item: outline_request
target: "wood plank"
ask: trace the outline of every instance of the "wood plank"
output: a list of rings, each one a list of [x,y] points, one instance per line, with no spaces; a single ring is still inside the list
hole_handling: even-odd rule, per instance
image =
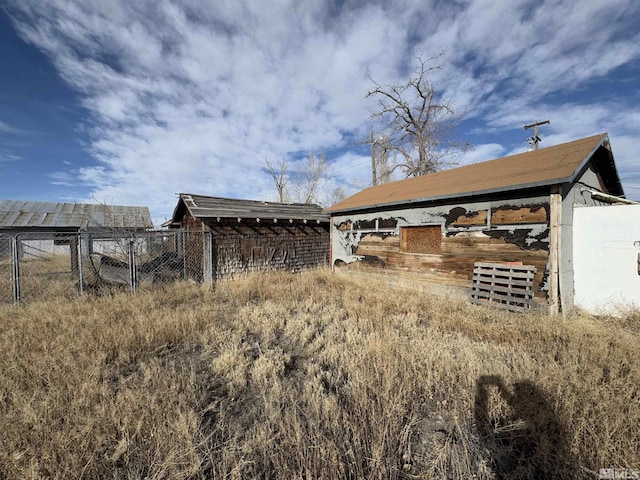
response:
[[[442,237],[441,254],[429,254],[407,253],[401,252],[401,237],[397,235],[384,236],[370,233],[362,236],[357,248],[355,254],[379,257],[385,264],[385,269],[409,271],[431,275],[438,275],[470,281],[473,277],[474,263],[479,262],[495,263],[500,262],[518,262],[536,267],[533,279],[535,297],[546,300],[547,292],[540,289],[546,284],[545,273],[547,267],[548,251],[544,249],[522,249],[517,245],[498,238],[493,238],[483,235],[473,235],[459,234],[458,236]]]
[[[474,272],[472,282],[471,302],[475,304],[486,303],[494,303],[508,310],[518,312],[526,311],[530,307],[533,296],[533,272],[536,267],[525,265],[521,266],[489,263],[485,262],[476,262],[474,266]]]
[[[487,216],[488,218],[487,210],[482,210],[471,214],[464,214],[459,216],[452,224],[454,226],[462,226],[483,225],[487,225]]]
[[[547,223],[547,209],[541,205],[537,207],[525,207],[517,209],[512,209],[500,208],[495,210],[492,214],[491,221],[492,225],[510,224],[529,223]]]
[[[562,200],[559,191],[559,187],[553,187],[550,196],[550,241],[549,272],[549,315],[557,315],[559,311],[559,298],[558,279],[559,259],[558,252],[560,233]]]
[[[440,254],[442,241],[442,229],[441,225],[426,225],[422,226],[403,227],[401,230],[401,241],[402,251],[408,253],[415,253]]]

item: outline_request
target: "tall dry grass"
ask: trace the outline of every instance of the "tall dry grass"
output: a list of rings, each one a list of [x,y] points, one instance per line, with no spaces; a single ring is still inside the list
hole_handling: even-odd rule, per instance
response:
[[[598,468],[640,468],[639,340],[640,316],[631,310],[624,319],[598,318],[578,313],[565,321],[536,314],[513,315],[340,277],[324,270],[293,275],[271,274],[217,285],[214,292],[186,282],[135,296],[120,294],[102,298],[64,299],[0,309],[0,478],[160,478],[183,479],[218,478],[326,478],[597,478]]]

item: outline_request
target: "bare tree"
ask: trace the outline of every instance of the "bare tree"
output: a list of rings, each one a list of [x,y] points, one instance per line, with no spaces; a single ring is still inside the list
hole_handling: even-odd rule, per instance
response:
[[[287,186],[290,178],[287,175],[288,165],[286,159],[282,158],[275,167],[271,163],[265,155],[264,159],[267,170],[274,182],[278,194],[279,202],[283,203],[289,201],[289,196]]]
[[[473,148],[469,144],[457,141],[453,134],[461,118],[455,114],[450,102],[442,100],[437,94],[435,87],[427,78],[429,73],[440,68],[439,66],[428,66],[443,54],[425,60],[418,55],[419,69],[405,84],[382,86],[372,79],[375,88],[365,96],[378,98],[378,108],[371,116],[385,122],[384,132],[388,142],[379,146],[386,148],[386,153],[395,152],[395,162],[388,170],[388,175],[397,168],[401,168],[407,176],[417,176],[436,171],[447,165],[455,164],[455,155]]]
[[[383,135],[376,142],[374,146],[374,159],[376,166],[376,184],[383,184],[392,181],[392,176],[394,169],[394,165],[398,165],[397,158],[399,153],[392,148],[391,140],[387,137]],[[391,154],[393,158],[389,158]]]
[[[326,174],[328,166],[324,152],[319,154],[309,153],[306,159],[297,172],[293,180],[294,196],[295,200],[299,203],[320,203],[321,183]]]
[[[328,165],[324,152],[318,154],[310,153],[297,169],[293,170],[289,161],[284,158],[275,166],[265,157],[265,163],[267,171],[273,180],[277,191],[280,202],[287,202],[292,200],[297,203],[322,203],[321,198],[322,183],[326,176]]]

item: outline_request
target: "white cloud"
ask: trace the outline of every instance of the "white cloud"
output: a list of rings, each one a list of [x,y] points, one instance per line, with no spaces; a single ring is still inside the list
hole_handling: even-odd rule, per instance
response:
[[[0,134],[17,134],[26,133],[19,129],[14,127],[0,120]]]
[[[5,163],[13,162],[17,161],[21,159],[21,157],[13,154],[6,153],[0,152],[0,164]]]
[[[466,165],[494,159],[504,156],[505,152],[505,146],[495,143],[476,145],[473,150],[464,153],[459,161],[459,165]]]
[[[639,18],[639,2],[624,0],[582,2],[555,0],[501,2],[482,0],[455,3],[414,1],[382,2],[261,2],[137,1],[94,2],[55,0],[35,3],[11,1],[19,34],[48,54],[65,80],[83,96],[83,104],[89,111],[94,165],[56,174],[55,182],[79,181],[90,187],[96,200],[149,205],[155,214],[169,215],[176,201],[172,193],[183,192],[262,199],[273,191],[268,175],[262,171],[263,157],[297,159],[310,151],[335,150],[327,189],[345,182],[370,183],[370,160],[355,148],[354,139],[365,138],[371,126],[368,115],[373,103],[364,98],[373,78],[384,85],[401,81],[414,68],[413,57],[421,51],[427,57],[447,48],[440,70],[433,77],[446,97],[491,135],[554,115],[542,141],[547,145],[603,131],[610,132],[622,175],[638,169],[629,161],[630,138],[640,133],[640,121],[634,105],[567,102],[558,105],[556,96],[588,86],[618,67],[639,58],[639,34],[633,20]],[[463,163],[489,159],[526,146],[490,139],[462,158]]]

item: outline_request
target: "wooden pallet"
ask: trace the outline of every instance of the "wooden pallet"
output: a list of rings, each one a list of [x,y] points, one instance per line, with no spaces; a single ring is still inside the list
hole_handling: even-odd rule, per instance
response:
[[[492,304],[513,312],[524,312],[530,309],[533,296],[533,286],[536,267],[529,265],[516,265],[500,263],[493,263],[475,262],[474,267],[471,297],[471,304]]]

